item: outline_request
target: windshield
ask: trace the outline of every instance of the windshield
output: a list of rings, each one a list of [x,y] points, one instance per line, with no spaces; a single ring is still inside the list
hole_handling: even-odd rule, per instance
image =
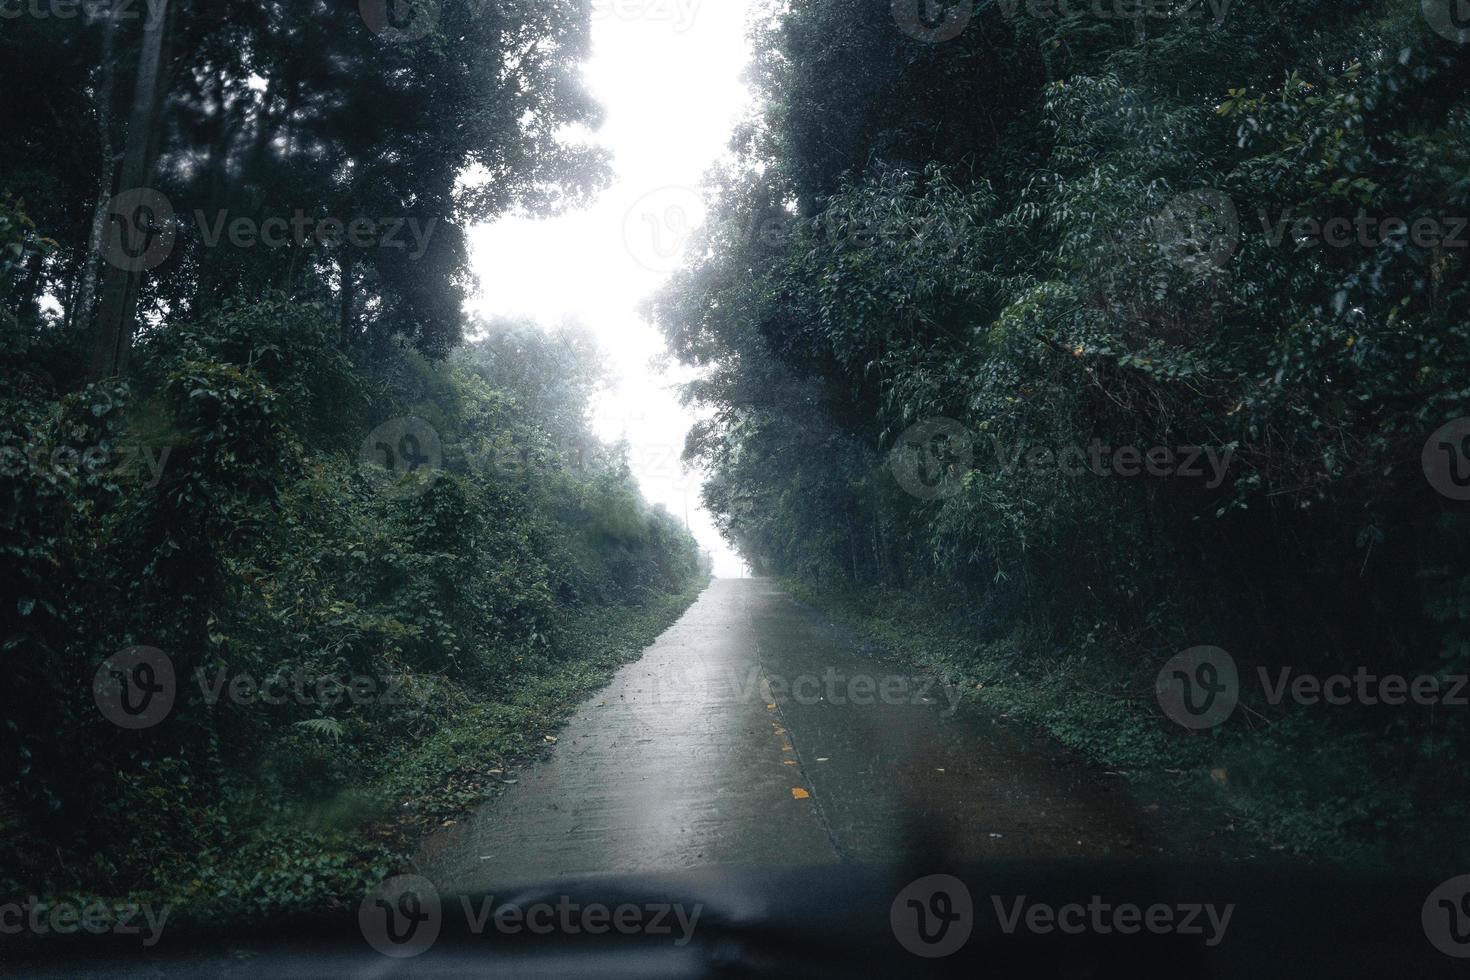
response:
[[[747,968],[760,973],[837,970],[997,968],[1079,977],[1158,953],[1222,977],[1270,949],[1327,948],[1355,964],[1405,962],[1423,976],[1470,958],[1470,847],[1463,832],[1470,767],[1470,5],[1464,0],[360,0],[0,0],[0,476],[1,546],[0,943],[37,976],[152,969],[288,974],[284,936],[328,945],[339,917],[356,960],[299,969],[326,976],[512,954],[520,976]],[[535,957],[627,939],[652,960],[548,965]]]

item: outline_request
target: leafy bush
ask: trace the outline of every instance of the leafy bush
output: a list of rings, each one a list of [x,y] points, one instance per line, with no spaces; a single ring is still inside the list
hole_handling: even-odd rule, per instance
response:
[[[410,351],[361,369],[339,351],[333,330],[315,306],[270,296],[258,303],[227,303],[202,321],[151,330],[129,380],[56,393],[44,377],[12,378],[5,395],[0,503],[7,521],[5,647],[16,680],[2,694],[6,732],[0,812],[25,850],[6,851],[4,864],[16,887],[143,890],[149,881],[199,882],[215,902],[316,902],[394,852],[392,848],[362,851],[366,826],[394,820],[390,789],[404,778],[383,762],[444,731],[526,724],[531,714],[502,715],[492,708],[566,664],[600,663],[577,625],[583,616],[634,608],[661,617],[701,581],[697,547],[668,515],[645,505],[624,462],[582,450],[599,444],[586,424],[597,353],[582,339],[570,344],[583,379],[554,399],[557,378],[483,370],[510,333],[530,363],[569,341],[516,323],[490,328],[488,341],[436,363]],[[113,727],[92,704],[92,676],[107,656],[131,644],[165,650],[178,676],[177,703],[158,727],[129,733]],[[396,412],[435,420],[446,448],[446,469],[414,496],[389,495],[360,465],[359,448],[378,418]],[[496,444],[524,447],[535,467],[485,466],[474,450]],[[106,466],[58,465],[52,447],[99,447]],[[397,697],[346,697],[326,679],[367,678]],[[229,697],[229,685],[242,677],[290,697]],[[364,855],[321,870],[309,871],[312,851],[354,852]],[[242,850],[259,855],[263,878],[234,878]],[[463,766],[476,749],[466,744],[450,766]]]
[[[944,604],[991,644],[1026,638],[1012,705],[1102,759],[1189,754],[1187,746],[1140,735],[1130,711],[1098,700],[1058,700],[1055,686],[1134,684],[1178,650],[1208,642],[1229,648],[1247,673],[1259,666],[1433,673],[1466,664],[1470,518],[1425,483],[1419,459],[1427,437],[1447,421],[1469,414],[1470,254],[1412,237],[1340,247],[1302,238],[1293,221],[1434,220],[1461,231],[1470,207],[1470,50],[1434,35],[1414,4],[1285,1],[1229,10],[1227,26],[1153,18],[1140,30],[1078,12],[1050,19],[979,4],[966,31],[942,44],[921,44],[895,29],[887,10],[814,0],[785,7],[756,33],[763,101],[710,193],[712,215],[684,268],[650,307],[676,354],[705,374],[687,393],[709,416],[687,450],[710,473],[704,501],[757,568],[838,593],[870,587],[894,604],[897,590],[943,583]],[[1354,768],[1325,767],[1290,807],[1350,797],[1394,771],[1405,775],[1423,812],[1440,812],[1466,785],[1470,733],[1460,719],[1414,717],[1385,733],[1369,712],[1341,718],[1331,738],[1378,737],[1395,748]],[[1218,479],[1104,477],[1023,463],[1026,452],[1109,447],[1209,447],[1230,461]],[[906,430],[929,419],[954,419],[966,432],[976,465],[927,444],[929,462],[947,468],[946,493],[905,493],[888,465]],[[1391,815],[1378,801],[1338,809],[1338,830]]]

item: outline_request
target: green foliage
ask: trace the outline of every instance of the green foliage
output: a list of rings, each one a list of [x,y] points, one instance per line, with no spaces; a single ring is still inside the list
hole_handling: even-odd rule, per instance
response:
[[[168,68],[155,132],[157,164],[144,183],[165,195],[176,218],[173,252],[142,281],[138,315],[143,324],[203,319],[228,298],[256,299],[275,291],[329,308],[339,342],[364,357],[387,357],[398,337],[429,353],[442,356],[462,339],[465,290],[472,283],[465,229],[516,208],[544,214],[587,202],[607,176],[603,151],[566,131],[596,124],[601,114],[580,77],[580,65],[591,50],[590,9],[574,3],[436,3],[427,35],[410,44],[376,32],[360,5],[220,0],[209,4],[173,3],[163,26]],[[28,307],[47,292],[68,305],[56,319],[74,329],[91,321],[92,309],[76,309],[90,275],[102,270],[92,238],[98,196],[125,191],[99,161],[124,149],[146,17],[108,18],[78,15],[10,18],[0,44],[0,86],[8,94],[0,113],[8,140],[0,165],[0,195],[22,196],[55,243],[53,260],[23,269],[17,291]],[[369,222],[370,235],[347,235],[352,222]]]
[[[0,33],[0,114],[8,140],[0,161],[0,378],[1,646],[12,678],[0,695],[0,883],[6,892],[157,892],[228,916],[319,905],[359,893],[403,856],[405,836],[392,826],[406,791],[430,795],[470,760],[518,752],[566,694],[581,690],[703,583],[698,548],[682,526],[643,501],[627,465],[591,431],[588,402],[601,383],[598,353],[584,332],[519,323],[480,324],[466,345],[465,299],[472,284],[465,228],[512,211],[543,215],[586,203],[608,177],[603,151],[573,134],[600,118],[579,73],[591,46],[590,9],[578,4],[431,4],[425,36],[403,44],[357,4],[175,3],[149,33],[141,16],[18,17]],[[174,709],[154,728],[123,732],[98,712],[92,679],[108,655],[139,644],[168,654],[179,684]],[[361,460],[370,433],[407,416],[429,424],[443,447],[443,469],[416,495],[388,494]],[[137,177],[167,200],[150,229],[173,239],[165,259],[136,277],[119,274],[110,244],[137,216],[109,212],[109,200]],[[159,98],[140,94],[147,36],[163,49]],[[124,312],[123,350],[97,323],[136,287],[136,316]],[[346,697],[332,686],[355,677],[398,696]],[[80,367],[101,368],[126,362],[127,377],[86,385]]]
[[[350,891],[401,853],[406,836],[365,842],[369,827],[394,826],[395,793],[438,794],[435,781],[486,759],[522,756],[574,695],[607,676],[702,585],[696,544],[670,516],[645,504],[625,463],[588,429],[588,400],[596,389],[598,351],[578,333],[539,331],[526,324],[487,325],[485,340],[436,363],[408,350],[364,373],[343,356],[319,307],[272,296],[258,303],[228,303],[202,321],[173,324],[146,337],[131,381],[45,395],[45,378],[16,378],[5,403],[0,503],[10,528],[3,576],[12,602],[0,610],[16,679],[4,692],[3,811],[16,830],[3,861],[16,888],[179,889],[195,909],[247,914],[315,904]],[[178,678],[177,702],[163,724],[136,733],[115,729],[92,704],[92,676],[106,657],[129,644],[157,647],[169,655]],[[379,419],[401,413],[435,420],[445,448],[444,470],[416,496],[386,494],[360,467],[359,447]],[[53,448],[102,446],[104,466],[58,465]],[[484,455],[485,446],[516,447],[515,467]],[[424,747],[456,732],[454,750],[437,760]],[[372,685],[366,697],[344,696],[354,677]],[[416,762],[403,771],[392,764],[412,748]],[[229,694],[238,678],[249,679],[243,697]]]
[[[1011,704],[1068,741],[1114,763],[1182,750],[1139,735],[1128,712],[1105,700],[1062,701],[1056,690],[1143,676],[1172,652],[1208,641],[1228,648],[1243,665],[1430,673],[1466,662],[1470,521],[1426,484],[1418,461],[1427,436],[1448,420],[1467,415],[1470,313],[1468,250],[1412,239],[1356,241],[1359,216],[1460,228],[1470,212],[1470,53],[1433,35],[1414,4],[1285,1],[1229,10],[1227,24],[1004,15],[1002,4],[978,4],[969,29],[940,45],[912,41],[878,8],[857,14],[838,0],[808,0],[779,8],[757,35],[757,79],[765,99],[711,190],[713,220],[651,312],[680,358],[704,371],[687,396],[708,415],[687,450],[710,473],[704,496],[721,529],[758,568],[826,589],[884,588],[884,603],[915,582],[947,581],[971,634],[993,643],[1024,636],[1023,683]],[[1210,446],[1231,457],[1223,480],[1105,476],[1018,465],[1027,449]],[[1447,765],[1464,785],[1467,728],[1414,715],[1391,733],[1397,754],[1365,760],[1359,785],[1380,785],[1383,772],[1408,771],[1429,812],[1450,792],[1428,774]],[[956,419],[970,434],[976,467],[953,472],[953,493],[927,500],[903,492],[888,465],[902,432],[935,417]],[[1354,241],[1338,246],[1294,230],[1297,218],[1352,226]],[[1348,796],[1349,770],[1323,766],[1310,797]],[[1359,828],[1388,812],[1377,797],[1339,822]],[[1227,235],[1218,254],[1193,220],[1200,211]],[[1346,735],[1374,732],[1379,721],[1361,714],[1343,724]],[[1440,745],[1433,767],[1415,745]]]

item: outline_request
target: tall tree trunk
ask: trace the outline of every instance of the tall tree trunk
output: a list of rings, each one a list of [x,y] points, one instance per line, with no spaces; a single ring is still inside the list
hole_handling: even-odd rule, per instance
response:
[[[879,525],[881,521],[881,513],[875,508],[872,528],[871,541],[875,572],[875,577],[880,583],[886,580],[886,564],[880,547]]]
[[[162,93],[159,84],[160,65],[168,18],[168,0],[157,0],[156,13],[146,18],[119,185],[122,192],[146,186],[150,174]],[[140,270],[125,269],[113,264],[105,272],[97,317],[90,375],[94,381],[117,375],[126,368],[132,337],[138,288],[143,274]]]
[[[204,192],[201,204],[208,221],[220,220],[229,206],[227,171],[231,145],[234,138],[240,108],[227,109],[225,93],[226,80],[222,67],[215,77],[214,103],[211,121],[212,134],[209,140],[203,172],[206,176],[202,183]],[[206,247],[201,251],[190,313],[197,318],[212,310],[218,289],[215,277],[215,267],[221,260],[216,249]]]
[[[99,15],[103,18],[102,59],[98,91],[98,125],[99,153],[98,192],[90,225],[86,252],[83,258],[79,284],[72,302],[68,306],[68,323],[72,329],[84,329],[91,321],[96,292],[97,275],[106,227],[108,203],[111,198],[115,163],[111,132],[114,91],[114,43],[116,23],[109,8]]]
[[[341,250],[339,264],[341,282],[340,295],[340,343],[343,350],[349,349],[355,336],[355,321],[354,317],[355,297],[355,272],[350,249],[344,246]]]
[[[36,312],[45,277],[42,254],[38,251],[32,253],[26,263],[23,273],[17,279],[11,299],[11,310],[15,316],[28,318]]]
[[[858,569],[858,551],[855,533],[850,514],[847,519],[847,527],[849,543],[851,570],[851,577],[853,584],[857,584],[859,580]]]

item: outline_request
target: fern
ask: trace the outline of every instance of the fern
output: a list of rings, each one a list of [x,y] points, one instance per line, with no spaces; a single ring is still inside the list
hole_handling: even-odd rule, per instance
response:
[[[314,734],[324,736],[335,742],[339,742],[345,734],[345,728],[339,720],[324,717],[303,720],[295,723],[297,727],[302,728]]]

